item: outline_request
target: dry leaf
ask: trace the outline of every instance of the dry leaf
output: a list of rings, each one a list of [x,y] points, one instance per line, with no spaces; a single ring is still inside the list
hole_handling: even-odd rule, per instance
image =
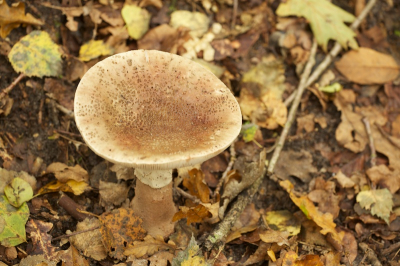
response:
[[[338,182],[341,187],[344,188],[351,188],[355,186],[357,184],[354,181],[342,173],[340,169],[339,171],[334,177]]]
[[[75,165],[74,167],[68,166],[66,164],[58,162],[56,162],[51,164],[47,167],[46,172],[50,173],[54,173],[55,177],[61,182],[65,183],[69,180],[74,180],[78,182],[82,181],[87,182],[89,181],[89,176],[86,170],[85,170],[79,165]]]
[[[119,205],[123,203],[127,198],[129,190],[130,189],[125,182],[118,183],[106,182],[100,180],[99,190],[100,196],[100,203],[102,206],[106,206],[110,204],[117,205]]]
[[[202,171],[197,169],[193,169],[189,171],[189,178],[185,178],[183,181],[183,186],[187,188],[189,190],[190,194],[196,197],[201,200],[201,202],[205,203],[209,203],[210,201],[210,191],[209,187],[205,184],[204,177],[204,175]]]
[[[51,245],[51,241],[52,237],[46,233],[51,230],[54,224],[45,222],[38,220],[34,220],[32,219],[28,221],[26,227],[27,231],[30,235],[33,245],[33,249],[29,255],[44,255],[45,258],[51,261],[56,259],[57,255],[56,248]]]
[[[379,185],[379,187],[386,188],[393,194],[400,188],[400,169],[398,168],[391,169],[389,168],[385,165],[381,165],[377,166],[374,166],[368,169],[366,172],[369,178],[374,184]]]
[[[76,195],[80,195],[91,188],[89,186],[85,181],[78,182],[74,180],[69,180],[65,183],[63,183],[59,181],[54,181],[47,184],[41,188],[35,196],[36,196],[48,193],[61,191],[74,193]]]
[[[276,243],[280,246],[285,245],[290,246],[288,239],[289,233],[290,232],[284,231],[266,230],[267,231],[260,232],[259,235],[262,241],[266,243]]]
[[[350,81],[361,84],[383,84],[394,80],[399,74],[399,67],[392,56],[378,52],[368,48],[361,48],[356,51],[352,50],[343,55],[341,59],[335,63],[336,68]]]
[[[123,18],[126,24],[128,30],[129,36],[136,40],[137,40],[141,39],[144,34],[148,31],[151,16],[149,12],[145,9],[139,7],[135,5],[131,5],[125,4],[121,11],[121,13]]]
[[[303,128],[305,131],[305,132],[309,133],[314,131],[315,125],[314,119],[315,115],[313,114],[309,114],[304,116],[296,118],[297,124],[297,129],[296,134],[300,134],[303,133]]]
[[[196,223],[202,222],[203,221],[208,218],[211,218],[212,216],[211,212],[208,209],[208,208],[201,204],[198,204],[197,206],[189,208],[190,207],[182,206],[180,207],[180,211],[176,213],[173,217],[172,221],[175,222],[182,219],[186,218],[187,220],[187,224]]]
[[[390,214],[392,210],[393,204],[393,197],[388,189],[376,189],[378,190],[361,191],[357,196],[357,200],[364,209],[370,210],[372,215],[375,215],[381,218],[389,225],[389,220]]]
[[[313,176],[313,174],[317,173],[317,169],[313,165],[313,161],[311,153],[303,149],[301,152],[290,150],[288,151],[282,151],[279,159],[276,165],[275,170],[275,174],[280,178],[284,180],[289,178],[290,176],[294,176],[298,178],[305,183],[310,182]]]
[[[178,10],[171,13],[170,26],[176,29],[182,26],[190,29],[190,34],[194,37],[200,37],[204,35],[208,31],[209,27],[210,20],[205,14],[198,12],[192,12],[184,10]]]
[[[71,246],[66,250],[63,250],[58,253],[58,259],[59,259],[63,262],[63,266],[89,266],[89,262],[85,259],[73,245],[69,245]]]
[[[147,232],[142,228],[142,219],[135,215],[131,209],[120,208],[115,210],[110,213],[103,213],[100,218],[101,223],[101,227],[100,229],[102,236],[103,243],[110,256],[117,259],[122,259],[124,256],[124,251],[128,243],[131,243],[136,240],[140,240],[144,238]]]
[[[98,261],[105,259],[107,256],[107,252],[102,242],[102,235],[99,229],[93,229],[100,227],[100,221],[96,218],[87,218],[83,221],[78,223],[76,227],[76,232],[87,231],[80,233],[73,236],[69,237],[70,242],[87,257],[90,257]]]
[[[247,226],[237,229],[237,230],[230,233],[227,237],[225,241],[227,243],[228,243],[236,239],[241,237],[242,235],[243,234],[251,232],[257,229],[258,227],[258,225],[249,225],[251,226]]]
[[[318,210],[324,213],[331,213],[335,220],[339,215],[340,208],[339,205],[340,201],[340,197],[336,195],[336,187],[334,182],[330,181],[325,181],[323,178],[319,177],[313,180],[315,185],[312,191],[308,194],[308,198],[312,201],[318,204]]]
[[[300,221],[299,221],[294,217],[292,213],[286,210],[281,210],[283,211],[275,211],[267,212],[265,216],[265,220],[270,228],[274,230],[284,231],[288,232],[290,237],[291,236],[298,235],[300,232],[301,226]]]
[[[22,24],[41,25],[45,24],[40,20],[35,18],[29,13],[25,14],[25,3],[19,2],[11,7],[7,6],[7,1],[4,0],[0,2],[0,37],[4,38],[15,28],[19,27]]]
[[[138,258],[145,256],[145,255],[150,256],[159,251],[166,250],[175,251],[175,245],[165,243],[165,242],[162,236],[158,236],[154,238],[150,235],[148,235],[142,240],[144,241],[135,241],[127,247],[123,254],[126,256],[134,255],[137,259]]]

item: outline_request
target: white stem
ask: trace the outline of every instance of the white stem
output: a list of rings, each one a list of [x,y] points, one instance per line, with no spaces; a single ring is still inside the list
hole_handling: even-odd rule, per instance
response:
[[[172,180],[172,169],[164,170],[151,170],[135,168],[135,176],[143,183],[153,188],[161,188],[169,184]]]

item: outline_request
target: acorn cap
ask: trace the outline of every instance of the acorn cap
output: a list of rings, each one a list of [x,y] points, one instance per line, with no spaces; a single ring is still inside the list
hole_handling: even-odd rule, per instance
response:
[[[75,97],[74,108],[76,124],[88,146],[98,155],[113,163],[149,170],[173,169],[200,163],[216,155],[228,147],[240,132],[242,120],[239,104],[228,88],[212,73],[200,65],[188,59],[173,54],[157,51],[136,50],[111,56],[92,67],[84,76],[78,86]]]

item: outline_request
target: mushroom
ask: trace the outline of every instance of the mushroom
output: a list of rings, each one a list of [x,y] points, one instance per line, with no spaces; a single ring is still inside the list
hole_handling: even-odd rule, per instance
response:
[[[76,124],[86,143],[96,154],[113,163],[135,168],[134,172],[137,178],[134,198],[131,205],[135,213],[143,219],[143,225],[150,235],[167,237],[174,229],[172,218],[176,211],[172,196],[172,169],[198,164],[218,154],[229,146],[239,133],[241,128],[242,118],[239,105],[229,89],[215,76],[209,71],[193,61],[176,55],[158,51],[135,50],[111,56],[95,65],[83,76],[76,91],[74,104]]]

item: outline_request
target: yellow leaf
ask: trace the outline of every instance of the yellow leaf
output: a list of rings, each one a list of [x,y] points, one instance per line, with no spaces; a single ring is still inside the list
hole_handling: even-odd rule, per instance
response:
[[[18,177],[17,177],[12,180],[12,182],[7,185],[4,189],[4,193],[12,206],[19,208],[24,202],[26,202],[33,198],[33,192],[32,188],[29,183],[22,179]]]
[[[79,59],[83,61],[89,61],[96,58],[100,56],[103,56],[112,55],[114,52],[113,48],[103,42],[104,41],[98,40],[90,40],[90,41],[81,46],[79,53]]]
[[[277,15],[282,16],[288,16],[292,15],[304,17],[309,21],[312,30],[317,41],[326,52],[329,39],[337,40],[346,50],[348,46],[354,49],[358,49],[358,45],[354,37],[356,36],[354,31],[344,24],[344,22],[353,22],[356,18],[351,14],[334,5],[329,0],[288,0],[284,3],[281,3],[276,11]]]
[[[11,7],[8,6],[6,1],[4,0],[0,2],[0,37],[5,38],[13,29],[18,27],[22,24],[41,25],[45,24],[42,21],[35,18],[29,13],[25,14],[25,5],[22,1]]]
[[[53,42],[47,32],[41,31],[32,31],[30,34],[22,38],[14,45],[9,54],[8,57],[13,67],[16,72],[21,72],[28,76],[34,76],[42,78],[44,76],[57,76],[61,74],[62,67],[61,54],[58,45]]]
[[[71,192],[76,195],[79,195],[86,191],[90,189],[89,185],[83,181],[78,182],[78,181],[73,180],[69,180],[65,183],[63,183],[59,181],[54,181],[49,183],[43,187],[39,190],[37,195],[36,196],[52,192],[62,191],[65,192]]]
[[[275,211],[267,212],[265,218],[267,224],[270,228],[274,230],[285,231],[289,232],[289,236],[297,235],[300,233],[301,225],[299,221],[294,217],[292,213],[286,210],[281,210],[283,211]]]
[[[356,199],[365,210],[370,210],[371,214],[382,218],[388,225],[389,223],[390,212],[392,211],[393,203],[393,196],[387,188],[383,189],[379,189],[375,190],[363,191],[358,194]]]
[[[209,266],[209,265],[206,261],[203,256],[199,255],[199,247],[196,242],[193,236],[192,236],[188,246],[184,251],[180,251],[177,255],[172,261],[172,266]]]
[[[137,6],[133,5],[124,5],[124,6],[121,11],[121,14],[127,26],[128,32],[130,36],[131,37],[136,40],[140,39],[148,30],[151,16],[146,9],[143,9]]]

